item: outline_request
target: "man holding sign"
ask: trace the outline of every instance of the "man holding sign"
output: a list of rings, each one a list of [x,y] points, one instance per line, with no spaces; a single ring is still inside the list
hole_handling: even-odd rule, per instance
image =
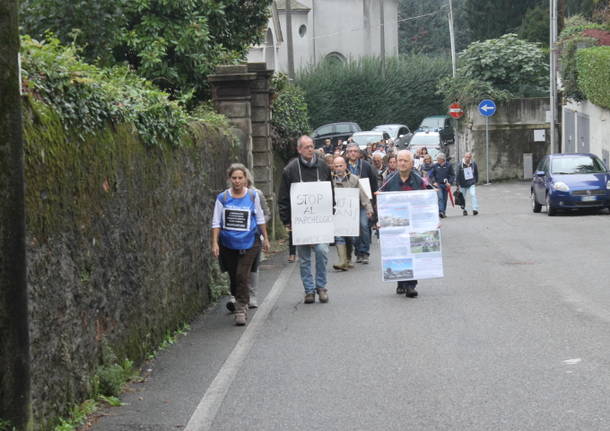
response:
[[[349,171],[353,174],[359,177],[362,186],[370,199],[372,199],[372,193],[376,192],[378,186],[376,169],[367,162],[359,157],[360,151],[357,144],[353,143],[348,145],[347,149],[348,165]],[[369,219],[366,213],[364,206],[360,211],[360,234],[356,244],[357,263],[369,264],[369,260],[371,237],[371,229]]]
[[[278,200],[278,205],[280,218],[286,228],[292,231],[293,242],[297,247],[297,253],[299,257],[300,273],[305,292],[304,303],[309,304],[314,303],[316,292],[321,303],[325,303],[329,300],[327,287],[326,268],[328,257],[329,243],[333,242],[334,236],[334,229],[333,210],[334,202],[331,173],[324,160],[315,154],[313,139],[305,135],[298,138],[297,149],[299,156],[288,163],[283,171]],[[313,277],[311,257],[312,251],[315,255],[316,267],[315,282]]]

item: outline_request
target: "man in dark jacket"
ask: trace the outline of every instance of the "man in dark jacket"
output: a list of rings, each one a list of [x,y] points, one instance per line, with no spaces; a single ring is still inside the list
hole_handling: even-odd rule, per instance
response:
[[[467,206],[469,199],[471,206],[473,215],[477,215],[479,210],[477,197],[476,194],[476,185],[478,181],[478,167],[475,161],[472,160],[472,153],[467,152],[458,167],[457,178],[457,189],[461,191],[464,197],[465,202],[464,203],[463,216],[468,215]],[[470,199],[466,198],[470,195]]]
[[[432,168],[429,173],[429,180],[434,186],[438,188],[439,215],[442,218],[446,217],[446,209],[447,201],[450,185],[454,183],[455,179],[455,174],[452,165],[448,162],[446,160],[444,153],[438,153],[437,158],[437,163]]]
[[[324,160],[315,153],[313,140],[308,136],[304,135],[299,138],[297,144],[298,157],[290,161],[284,168],[278,198],[278,204],[280,219],[287,229],[291,230],[291,206],[290,191],[292,183],[301,182],[328,181],[332,183],[331,172]],[[305,291],[305,297],[304,302],[308,304],[315,302],[315,294],[318,294],[320,302],[324,303],[328,302],[328,296],[326,270],[329,248],[329,244],[317,244],[313,245],[296,245],[300,266],[300,272]],[[316,276],[314,281],[311,264],[311,255],[312,249],[315,253],[316,265]]]
[[[360,150],[357,144],[352,143],[347,146],[348,169],[351,173],[362,179],[368,179],[372,193],[376,192],[378,187],[377,180],[377,173],[375,168],[368,162],[359,157]],[[368,216],[364,207],[361,207],[360,214],[360,234],[355,244],[357,260],[357,263],[369,264],[369,260],[371,237],[371,230]]]

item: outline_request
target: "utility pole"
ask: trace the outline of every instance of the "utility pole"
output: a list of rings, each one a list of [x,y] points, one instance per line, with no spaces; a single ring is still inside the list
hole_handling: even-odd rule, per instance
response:
[[[448,18],[450,38],[451,51],[452,63],[452,76],[454,80],[457,75],[457,66],[455,42],[454,21],[452,4],[452,0],[449,0],[449,9]],[[456,163],[460,163],[460,153],[458,132],[458,120],[453,118],[454,141],[456,152]]]
[[[287,39],[288,71],[288,75],[290,79],[295,79],[294,60],[293,40],[292,21],[292,0],[286,0],[286,27]]]
[[[561,148],[557,140],[556,126],[557,122],[557,78],[556,74],[557,56],[556,46],[557,38],[557,0],[550,0],[550,42],[549,46],[550,66],[550,138],[551,152],[560,152]]]
[[[22,135],[22,125],[18,59],[19,47],[18,14],[18,0],[5,0],[0,3],[0,365],[0,418],[7,420],[18,430],[32,430],[28,306],[26,274],[24,183],[24,159]]]
[[[382,67],[385,73],[385,23],[384,4],[385,0],[379,0],[380,4],[380,44]]]

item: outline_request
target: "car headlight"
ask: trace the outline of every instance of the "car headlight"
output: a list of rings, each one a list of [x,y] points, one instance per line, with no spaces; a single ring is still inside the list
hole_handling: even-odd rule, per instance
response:
[[[606,186],[607,189],[610,189],[610,180],[608,180]]]
[[[556,182],[553,184],[553,188],[558,191],[567,192],[570,190],[568,186],[568,185],[563,182]]]

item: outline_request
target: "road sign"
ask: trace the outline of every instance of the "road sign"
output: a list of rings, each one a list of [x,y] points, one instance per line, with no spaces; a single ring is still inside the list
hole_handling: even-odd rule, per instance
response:
[[[494,101],[487,99],[481,101],[478,107],[479,111],[482,116],[487,117],[493,116],[496,112],[496,105]]]
[[[464,114],[463,107],[458,103],[454,103],[449,106],[449,115],[454,118],[457,119],[461,118]]]

